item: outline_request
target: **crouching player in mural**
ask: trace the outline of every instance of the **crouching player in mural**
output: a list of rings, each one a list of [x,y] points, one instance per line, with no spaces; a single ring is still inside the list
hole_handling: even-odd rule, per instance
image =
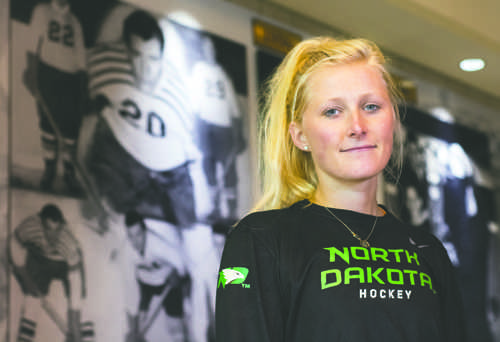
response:
[[[44,190],[51,190],[57,174],[59,158],[62,158],[64,170],[63,179],[69,191],[74,192],[80,192],[80,186],[77,180],[75,170],[76,141],[82,117],[85,100],[85,70],[86,66],[84,42],[82,28],[77,18],[71,13],[69,4],[67,0],[53,0],[49,3],[43,3],[34,8],[30,25],[34,33],[35,41],[33,51],[28,52],[27,67],[23,76],[24,84],[34,97],[37,104],[41,134],[41,143],[44,156],[44,172],[40,181],[40,188]]]
[[[165,38],[156,18],[143,11],[133,11],[123,22],[122,41],[97,46],[89,57],[89,82],[91,99],[98,116],[94,134],[86,156],[86,165],[95,180],[97,188],[106,206],[112,211],[129,218],[137,213],[145,226],[145,232],[150,232],[149,224],[163,224],[162,237],[170,235],[170,239],[178,241],[175,248],[164,246],[165,261],[177,259],[181,262],[169,262],[174,271],[165,273],[166,277],[185,277],[187,268],[192,280],[191,291],[181,290],[176,295],[191,294],[179,299],[184,303],[182,315],[185,322],[187,341],[206,341],[211,309],[207,308],[207,303],[215,298],[215,285],[218,261],[215,252],[208,247],[199,248],[198,243],[208,246],[207,237],[211,238],[211,228],[197,222],[193,184],[190,173],[193,162],[200,159],[200,153],[193,142],[192,133],[193,122],[185,85],[176,68],[163,58]],[[167,278],[153,285],[138,275],[138,280],[144,290],[141,294],[153,294],[152,287],[175,281]],[[137,322],[143,322],[140,318],[148,307],[146,300],[139,306]],[[150,255],[151,244],[145,243],[143,255]],[[196,308],[185,303],[188,298],[196,304]],[[140,328],[139,342],[147,329]],[[145,274],[139,264],[136,274]],[[131,326],[129,337],[134,335],[135,327]],[[156,239],[154,244],[161,244],[163,239]],[[182,282],[184,287],[189,282]],[[213,276],[209,271],[213,268]]]
[[[17,341],[28,342],[37,341],[37,320],[42,309],[58,327],[65,336],[67,342],[93,341],[94,333],[92,322],[81,323],[81,304],[86,294],[82,253],[77,240],[68,228],[64,217],[60,209],[55,204],[45,204],[40,212],[24,219],[14,231],[9,240],[9,257],[14,275],[18,281],[24,296],[18,330]],[[49,299],[51,286],[55,280],[61,281],[67,303],[67,320],[61,317]]]
[[[128,239],[132,246],[139,256],[136,261],[135,274],[140,293],[138,314],[129,316],[129,331],[126,338],[126,342],[136,342],[145,341],[145,335],[161,311],[170,317],[181,319],[184,313],[184,300],[189,298],[190,278],[184,270],[184,262],[181,258],[178,248],[181,243],[180,236],[176,231],[176,227],[172,226],[168,229],[162,222],[155,223],[150,219],[146,227],[144,219],[138,214],[130,211],[125,218]],[[183,341],[186,327],[181,324],[176,331],[170,330],[172,340]]]

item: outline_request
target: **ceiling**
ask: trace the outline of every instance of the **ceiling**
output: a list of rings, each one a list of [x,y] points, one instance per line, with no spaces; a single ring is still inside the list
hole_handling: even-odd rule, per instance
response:
[[[405,59],[445,78],[450,83],[479,94],[491,103],[500,103],[500,21],[497,17],[500,13],[500,0],[322,0],[261,0],[260,3],[272,3],[331,27],[347,36],[367,38],[376,42],[390,56]],[[464,72],[457,67],[462,58],[481,57],[487,62],[485,69],[477,72]]]

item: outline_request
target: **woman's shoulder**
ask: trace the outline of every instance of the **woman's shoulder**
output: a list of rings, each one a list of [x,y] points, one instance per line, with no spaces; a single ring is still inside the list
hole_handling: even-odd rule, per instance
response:
[[[296,218],[303,200],[285,208],[259,211],[252,212],[243,217],[233,228],[230,232],[230,234],[236,231],[270,232],[278,232],[289,227],[290,223]]]
[[[407,233],[410,243],[418,248],[422,248],[424,247],[429,250],[439,251],[440,253],[445,250],[445,249],[442,243],[437,237],[427,230],[420,227],[417,227],[403,221],[389,211],[385,210],[389,213],[389,217],[393,224],[399,225],[398,229],[405,229]]]

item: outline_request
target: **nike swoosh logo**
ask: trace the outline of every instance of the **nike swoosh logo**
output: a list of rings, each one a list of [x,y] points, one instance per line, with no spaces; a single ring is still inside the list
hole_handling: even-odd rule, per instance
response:
[[[426,244],[424,245],[417,245],[417,244],[410,236],[409,239],[410,244],[411,244],[417,247],[418,248],[424,248],[429,247],[431,246]]]

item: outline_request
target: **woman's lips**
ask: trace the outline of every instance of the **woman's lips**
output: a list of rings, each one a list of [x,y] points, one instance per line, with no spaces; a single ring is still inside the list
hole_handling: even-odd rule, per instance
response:
[[[350,152],[363,151],[373,149],[377,148],[376,147],[376,145],[361,145],[363,146],[358,146],[342,149],[341,152]]]

